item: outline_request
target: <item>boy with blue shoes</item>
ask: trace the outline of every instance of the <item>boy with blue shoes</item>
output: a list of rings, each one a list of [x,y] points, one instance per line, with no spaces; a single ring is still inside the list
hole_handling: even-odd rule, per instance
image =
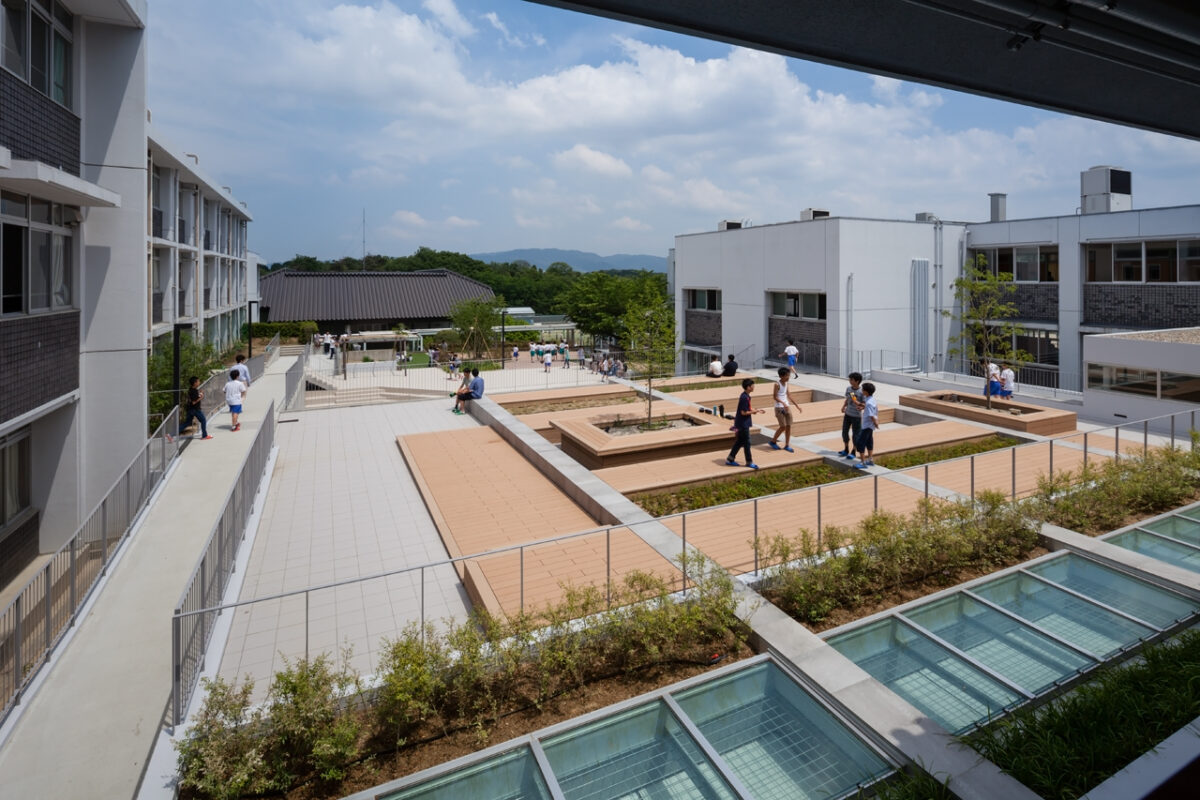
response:
[[[842,408],[843,417],[841,435],[843,442],[843,450],[839,452],[838,456],[853,460],[857,450],[856,444],[862,428],[862,411],[864,403],[864,394],[860,387],[863,377],[860,372],[851,372],[848,376],[849,384],[845,391],[845,401]]]
[[[876,387],[872,382],[862,383],[862,391],[865,397],[862,412],[862,428],[856,443],[856,447],[862,462],[854,466],[859,469],[865,469],[875,465],[872,458],[874,444],[873,437],[874,431],[879,427],[877,403],[874,397]]]

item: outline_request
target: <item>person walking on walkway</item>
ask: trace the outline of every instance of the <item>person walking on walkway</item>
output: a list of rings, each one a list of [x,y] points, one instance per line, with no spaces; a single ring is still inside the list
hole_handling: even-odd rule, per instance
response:
[[[747,378],[742,381],[743,391],[739,398],[737,410],[732,428],[735,433],[735,438],[733,446],[725,462],[726,466],[738,466],[736,455],[739,449],[743,449],[747,467],[757,470],[758,466],[753,461],[751,451],[750,438],[751,418],[754,413],[761,413],[761,409],[753,409],[751,402],[751,396],[755,383],[752,378]]]
[[[240,430],[239,417],[243,410],[243,399],[248,390],[247,386],[241,381],[236,370],[231,370],[229,374],[230,379],[224,386],[225,397],[231,416],[231,430],[235,432]]]
[[[202,408],[202,401],[205,393],[199,389],[200,381],[198,377],[193,376],[188,379],[189,386],[185,408],[186,418],[179,428],[178,432],[179,436],[192,425],[193,420],[198,420],[201,427],[201,434],[198,438],[205,440],[209,440],[213,438],[207,431],[207,420]]]
[[[781,434],[785,436],[783,450],[789,452],[795,452],[790,446],[791,430],[793,422],[792,406],[799,412],[799,407],[791,400],[787,386],[790,375],[788,368],[781,366],[778,370],[779,379],[774,385],[774,411],[777,423],[777,429],[769,444],[772,449],[779,450],[778,440]]]
[[[235,359],[235,364],[232,369],[238,373],[238,379],[242,381],[248,389],[251,383],[251,378],[249,370],[245,363],[246,357],[242,354],[238,354]]]
[[[797,357],[799,352],[792,339],[787,339],[788,345],[780,355],[786,357],[788,367],[794,377],[799,377],[795,368]]]

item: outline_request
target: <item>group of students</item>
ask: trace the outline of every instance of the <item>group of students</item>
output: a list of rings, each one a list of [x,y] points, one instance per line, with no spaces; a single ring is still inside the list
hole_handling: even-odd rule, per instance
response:
[[[863,383],[861,373],[853,372],[848,376],[849,384],[845,391],[845,400],[842,407],[843,419],[842,430],[843,450],[837,454],[843,458],[860,459],[855,468],[864,469],[873,466],[874,432],[879,427],[877,402],[874,397],[876,387],[871,382]],[[753,462],[750,441],[750,431],[753,414],[761,413],[762,409],[753,409],[751,397],[755,384],[753,377],[742,380],[742,388],[732,429],[735,434],[734,444],[725,462],[727,466],[739,466],[736,457],[739,449],[744,451],[746,467],[757,470],[759,466]],[[800,414],[800,407],[789,397],[788,384],[793,370],[788,367],[779,367],[778,379],[773,385],[773,405],[777,424],[774,436],[767,445],[773,449],[794,452],[790,445],[793,410]],[[781,449],[778,442],[781,435],[785,438]]]
[[[238,354],[223,389],[231,417],[231,432],[240,431],[239,417],[243,410],[243,402],[251,381],[249,369],[245,364],[245,355]],[[178,430],[179,435],[189,428],[194,420],[199,421],[201,428],[199,439],[208,440],[213,438],[207,431],[207,418],[203,411],[204,392],[200,388],[200,378],[192,375],[188,380],[187,400],[185,407],[185,418]]]
[[[1015,380],[1015,372],[1010,364],[1006,362],[1001,366],[989,361],[984,361],[984,367],[987,380],[983,394],[987,396],[997,396],[1004,399],[1009,399],[1014,395],[1016,387]]]

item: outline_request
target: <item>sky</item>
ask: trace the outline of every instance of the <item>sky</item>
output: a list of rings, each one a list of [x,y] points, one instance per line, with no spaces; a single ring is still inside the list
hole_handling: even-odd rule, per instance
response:
[[[335,259],[366,252],[400,257],[423,246],[467,253],[544,247],[665,256],[676,235],[714,229],[723,218],[761,225],[796,219],[804,207],[825,208],[835,215],[909,219],[920,211],[951,220],[987,219],[990,192],[1007,192],[1009,219],[1074,213],[1079,203],[1079,172],[1096,164],[1112,164],[1132,170],[1134,208],[1199,203],[1200,143],[780,56],[515,0],[387,0],[339,3],[322,0],[155,0],[149,4],[149,102],[155,127],[173,147],[199,155],[200,167],[251,210],[250,246],[270,264],[299,254]]]

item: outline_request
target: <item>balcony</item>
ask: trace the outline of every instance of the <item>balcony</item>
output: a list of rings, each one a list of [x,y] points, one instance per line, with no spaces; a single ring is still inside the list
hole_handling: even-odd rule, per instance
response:
[[[212,250],[212,230],[205,230],[204,234],[203,245],[204,250]]]
[[[161,209],[152,209],[152,236],[155,238],[163,238],[163,213]]]
[[[187,294],[186,290],[179,290],[177,293],[177,316],[181,317],[192,316],[190,309],[188,307],[186,300]]]
[[[189,232],[184,219],[179,217],[177,220],[176,233],[177,243],[186,245],[189,244]]]
[[[212,290],[209,288],[204,288],[204,311],[212,310]]]
[[[151,315],[152,324],[157,324],[163,322],[163,316],[164,292],[155,292],[152,294]]]

